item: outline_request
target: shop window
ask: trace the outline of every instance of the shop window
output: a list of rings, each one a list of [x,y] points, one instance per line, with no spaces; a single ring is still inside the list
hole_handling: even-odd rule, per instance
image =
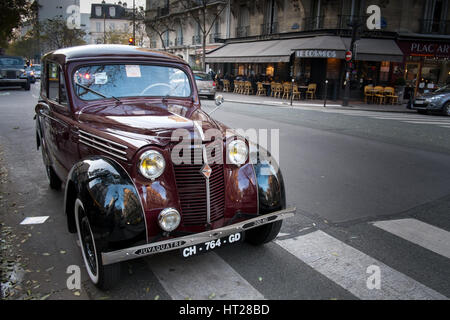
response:
[[[268,65],[270,66],[267,66],[266,70],[265,74],[266,72],[266,76],[272,76],[273,78],[274,74],[274,69],[273,65]]]
[[[383,82],[387,82],[389,79],[390,66],[390,62],[388,61],[382,61],[380,67],[380,81]]]

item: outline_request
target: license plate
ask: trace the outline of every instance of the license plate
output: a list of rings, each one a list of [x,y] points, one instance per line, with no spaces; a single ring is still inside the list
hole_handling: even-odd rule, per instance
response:
[[[186,258],[203,253],[209,252],[222,247],[225,246],[237,243],[242,239],[242,233],[235,233],[218,239],[212,240],[199,244],[191,246],[181,249],[181,254]]]
[[[206,89],[201,89],[200,92],[203,93],[207,93],[210,91]]]
[[[415,104],[424,104],[424,101],[422,100],[417,100],[416,99]]]

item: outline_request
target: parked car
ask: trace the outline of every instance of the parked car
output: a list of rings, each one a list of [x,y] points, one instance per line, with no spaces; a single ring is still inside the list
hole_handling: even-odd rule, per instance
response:
[[[20,86],[26,90],[30,90],[30,79],[27,74],[24,68],[24,62],[23,58],[19,57],[11,56],[0,56],[0,87],[11,86]]]
[[[210,99],[214,99],[216,92],[216,84],[209,73],[207,73],[195,71],[194,74],[196,83],[199,90],[199,95],[202,96],[207,96],[209,100]]]
[[[41,77],[41,65],[39,64],[34,64],[36,65],[32,65],[31,68],[34,72],[35,77],[36,79],[40,79]]]
[[[120,262],[177,249],[183,257],[189,257],[244,240],[256,245],[264,244],[274,239],[280,230],[283,219],[294,215],[296,208],[287,208],[283,178],[277,164],[267,152],[258,151],[257,162],[249,161],[249,141],[239,135],[225,136],[228,127],[210,117],[201,107],[194,76],[188,64],[178,57],[166,53],[128,46],[110,45],[90,45],[57,50],[46,55],[42,59],[43,74],[40,100],[36,107],[36,143],[41,150],[44,164],[51,188],[59,189],[64,185],[64,207],[69,232],[78,234],[83,259],[92,283],[103,289],[111,288],[120,278]],[[215,138],[207,134],[211,128],[216,132]],[[184,137],[184,144],[179,143],[180,137]],[[221,102],[222,97],[217,97],[217,105]]]
[[[450,85],[447,85],[431,93],[427,93],[420,96],[415,99],[411,109],[416,109],[419,113],[436,112],[440,112],[450,117]]]

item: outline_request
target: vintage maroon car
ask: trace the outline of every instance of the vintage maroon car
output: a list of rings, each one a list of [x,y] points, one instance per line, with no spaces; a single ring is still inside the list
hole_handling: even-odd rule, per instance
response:
[[[279,232],[282,219],[294,215],[295,208],[287,209],[283,180],[277,165],[266,152],[260,153],[255,163],[249,161],[249,142],[239,136],[225,136],[227,127],[212,118],[202,110],[192,70],[182,59],[165,53],[127,46],[109,45],[91,45],[58,50],[45,55],[42,62],[41,95],[36,108],[36,146],[40,147],[51,188],[59,189],[64,185],[65,193],[64,207],[70,233],[78,233],[82,255],[90,278],[99,288],[108,288],[119,280],[121,261],[177,249],[186,257],[204,252],[242,240],[258,245],[273,240]],[[221,139],[207,134],[212,129],[224,135]],[[174,154],[185,160],[174,161]],[[174,140],[174,132],[183,134]]]

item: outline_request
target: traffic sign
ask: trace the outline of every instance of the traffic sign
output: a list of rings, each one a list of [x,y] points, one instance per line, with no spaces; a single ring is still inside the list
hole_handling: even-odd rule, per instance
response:
[[[351,51],[347,51],[345,55],[345,59],[347,62],[351,60],[352,60],[352,53]]]

